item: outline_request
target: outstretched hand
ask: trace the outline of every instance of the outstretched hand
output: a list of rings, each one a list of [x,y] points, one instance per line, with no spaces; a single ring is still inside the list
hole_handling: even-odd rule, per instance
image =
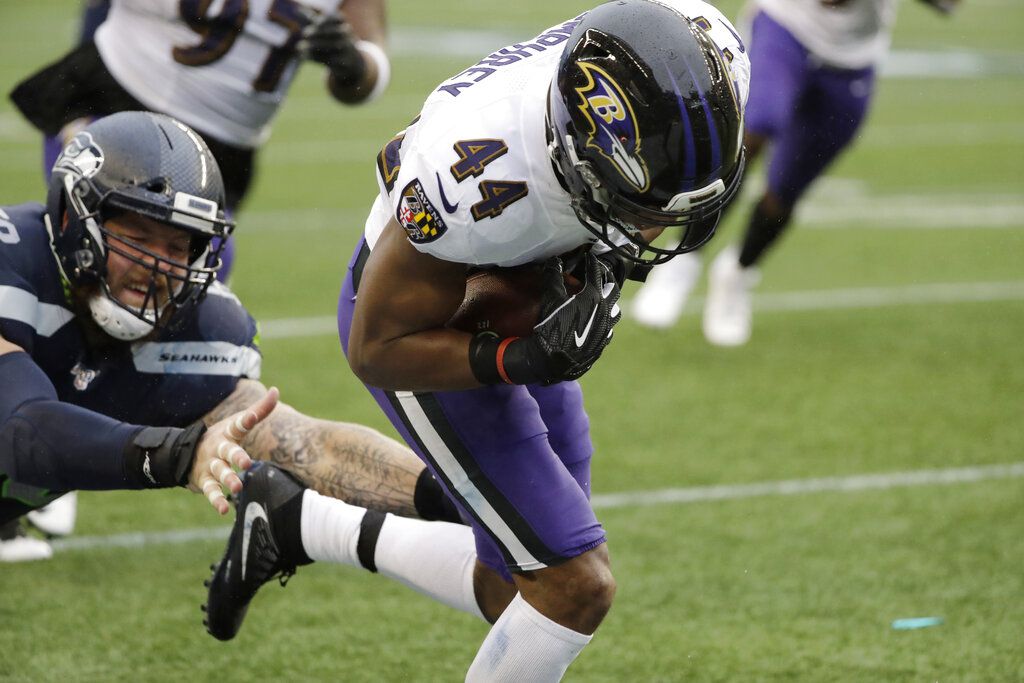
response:
[[[209,427],[198,444],[192,471],[189,476],[189,489],[195,492],[202,492],[219,514],[224,515],[231,509],[221,487],[225,487],[235,495],[242,490],[242,481],[233,468],[245,470],[252,466],[253,460],[240,445],[248,432],[269,416],[278,404],[279,390],[271,387],[265,395],[246,409],[229,416]]]

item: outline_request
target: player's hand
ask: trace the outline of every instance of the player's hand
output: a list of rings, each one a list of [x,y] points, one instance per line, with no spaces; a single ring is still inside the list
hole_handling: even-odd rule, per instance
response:
[[[612,339],[613,327],[621,318],[621,311],[617,303],[620,296],[620,289],[612,270],[605,261],[591,252],[587,252],[579,266],[574,270],[583,282],[581,290],[572,296],[567,293],[561,260],[557,258],[549,259],[544,270],[545,288],[540,310],[540,321],[535,327],[532,335],[528,340],[542,356],[548,382],[577,379],[589,370]]]
[[[252,466],[252,459],[239,444],[254,427],[271,414],[279,401],[279,390],[271,387],[266,394],[247,409],[233,414],[209,427],[198,444],[188,486],[190,490],[203,493],[215,509],[223,516],[230,508],[222,488],[227,488],[235,495],[242,490],[242,482],[233,468],[245,470]]]
[[[360,84],[365,79],[367,68],[363,55],[356,46],[357,39],[348,23],[339,14],[331,14],[306,26],[296,48],[302,57],[325,65],[333,76],[335,83],[344,87]]]

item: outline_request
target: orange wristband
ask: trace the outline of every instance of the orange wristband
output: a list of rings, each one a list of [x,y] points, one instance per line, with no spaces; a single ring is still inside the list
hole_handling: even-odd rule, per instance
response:
[[[498,373],[503,382],[507,384],[515,384],[508,376],[504,366],[504,354],[506,349],[510,343],[520,338],[518,337],[509,337],[502,340],[497,348],[496,357],[496,365]]]

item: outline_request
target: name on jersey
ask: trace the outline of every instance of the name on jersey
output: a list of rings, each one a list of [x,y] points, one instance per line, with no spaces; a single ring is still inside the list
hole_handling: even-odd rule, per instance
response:
[[[495,73],[499,68],[513,64],[560,45],[568,39],[571,33],[584,17],[582,15],[557,27],[547,30],[528,43],[517,43],[492,53],[472,66],[449,79],[436,89],[456,97],[465,89],[481,81]]]
[[[406,231],[411,241],[415,243],[429,243],[439,238],[447,231],[447,227],[441,215],[429,200],[419,180],[414,178],[403,190],[398,205],[396,216],[398,222]]]
[[[194,342],[144,342],[133,345],[133,359],[136,370],[143,373],[231,376],[241,376],[258,379],[260,370],[261,360],[259,353],[253,348],[225,342]]]
[[[215,354],[200,354],[196,353],[188,354],[181,354],[175,353],[163,352],[158,355],[158,362],[163,363],[181,363],[183,362],[192,363],[234,364],[239,362],[238,356],[227,356]]]

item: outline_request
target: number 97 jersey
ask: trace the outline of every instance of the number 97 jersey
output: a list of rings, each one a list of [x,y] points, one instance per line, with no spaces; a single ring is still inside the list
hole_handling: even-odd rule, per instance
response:
[[[216,4],[205,0],[114,0],[107,19],[96,32],[95,43],[106,67],[127,92],[152,110],[166,113],[227,144],[245,148],[257,148],[269,135],[271,121],[283,100],[299,65],[296,47],[304,28],[321,17],[338,12],[341,0],[224,0]]]

